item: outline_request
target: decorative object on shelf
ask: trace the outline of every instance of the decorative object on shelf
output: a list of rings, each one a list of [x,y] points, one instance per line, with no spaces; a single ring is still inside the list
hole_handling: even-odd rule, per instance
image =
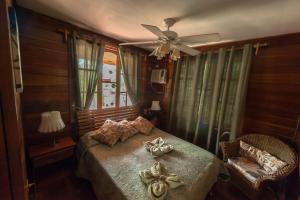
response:
[[[165,93],[166,86],[167,82],[167,76],[168,78],[167,72],[168,74],[167,69],[153,69],[151,70],[151,74],[150,85],[152,90],[157,94],[161,95]],[[158,83],[159,88],[162,88],[159,90],[155,88],[153,84],[157,85]]]
[[[65,125],[61,117],[61,115],[59,111],[52,111],[48,112],[43,112],[41,115],[41,122],[38,131],[41,133],[53,134],[53,147],[57,143],[56,136],[55,132],[56,133],[63,130],[65,127]]]
[[[166,83],[167,77],[167,69],[152,69],[151,74],[151,80],[150,78],[151,83],[166,84],[167,82]]]
[[[159,101],[152,101],[152,104],[150,109],[152,110],[150,111],[160,111],[161,110],[160,103]]]
[[[12,55],[13,71],[15,83],[16,92],[23,92],[23,86],[22,77],[21,64],[20,51],[19,36],[17,19],[16,12],[14,7],[9,7],[9,16],[11,37],[11,51]]]
[[[143,114],[142,116],[151,122],[154,126],[158,126],[159,124],[159,117],[161,114],[161,109],[160,102],[158,101],[152,101],[151,107],[144,108],[143,110]]]

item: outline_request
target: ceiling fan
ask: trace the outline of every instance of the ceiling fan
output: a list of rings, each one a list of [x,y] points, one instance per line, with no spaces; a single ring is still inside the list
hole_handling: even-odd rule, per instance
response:
[[[176,23],[176,19],[172,18],[167,18],[163,20],[167,30],[163,31],[156,26],[143,24],[140,24],[149,31],[158,37],[158,39],[154,41],[134,42],[130,42],[122,43],[118,44],[122,46],[131,45],[156,46],[155,50],[149,56],[155,56],[159,59],[161,59],[167,54],[171,52],[170,57],[171,59],[177,61],[180,57],[180,51],[192,56],[198,55],[201,52],[189,46],[196,44],[215,41],[220,41],[220,33],[213,33],[197,35],[178,37],[178,35],[175,31],[171,31],[170,28]]]

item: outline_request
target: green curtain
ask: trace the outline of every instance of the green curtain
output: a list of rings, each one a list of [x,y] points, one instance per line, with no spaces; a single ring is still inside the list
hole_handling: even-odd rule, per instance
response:
[[[75,94],[75,105],[77,109],[88,109],[91,105],[96,89],[99,76],[102,77],[103,55],[104,55],[105,45],[104,43],[99,44],[95,41],[91,43],[85,40],[78,39],[74,36],[70,42],[73,67],[75,87],[74,96]]]
[[[243,109],[252,54],[252,46],[248,44],[241,49],[235,50],[233,46],[229,51],[223,48],[216,52],[203,52],[199,55],[194,57],[188,56],[183,58],[177,62],[175,73],[173,89],[170,106],[169,125],[169,130],[176,135],[195,144],[202,146],[213,152],[218,153],[218,144],[221,134],[227,130],[231,133],[230,137],[234,138],[240,130],[241,116]]]
[[[129,49],[123,49],[121,46],[119,49],[119,54],[120,62],[124,75],[124,81],[130,99],[133,105],[135,105],[139,103],[140,95],[140,88],[141,68],[142,58],[140,53],[137,51],[133,51]]]

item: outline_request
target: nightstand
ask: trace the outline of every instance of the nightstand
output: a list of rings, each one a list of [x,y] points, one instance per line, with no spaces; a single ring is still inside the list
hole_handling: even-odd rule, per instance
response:
[[[151,110],[147,111],[147,113],[144,113],[142,116],[146,119],[150,121],[154,126],[158,127],[160,125],[161,111],[149,111]]]
[[[63,160],[70,158],[74,156],[75,143],[71,137],[67,137],[59,139],[58,143],[53,146],[46,144],[33,145],[29,147],[29,156],[33,170],[33,177],[35,180],[37,173],[37,169]]]

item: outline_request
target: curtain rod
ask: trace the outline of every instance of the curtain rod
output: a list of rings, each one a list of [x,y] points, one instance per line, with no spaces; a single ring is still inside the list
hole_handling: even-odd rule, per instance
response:
[[[267,47],[270,45],[267,43],[261,43],[259,42],[255,44],[254,43],[253,48],[255,48],[255,55],[257,55],[260,48],[263,47]]]
[[[262,43],[258,42],[255,44],[251,46],[255,49],[255,55],[257,55],[260,48],[264,47],[268,47],[270,45],[267,43]],[[243,47],[236,47],[238,48],[234,48],[239,50],[242,49],[243,49]],[[225,49],[228,51],[229,51],[232,49],[230,48]]]
[[[93,36],[85,35],[87,34],[78,33],[78,35],[79,37],[88,41],[93,42],[96,40],[96,42],[100,43],[100,41],[104,41],[107,46],[109,47],[107,48],[114,51],[118,51],[118,46],[120,42],[114,41],[112,41],[108,39],[103,36],[102,37],[101,39],[96,38],[96,37],[100,37],[102,36],[97,36],[96,34]],[[68,36],[73,34],[67,29],[57,29],[56,32],[61,33],[64,35],[64,41],[66,42],[68,40]],[[136,47],[132,47],[135,49],[137,49],[143,53],[143,55],[147,55],[149,53],[145,51],[147,50],[142,50]]]
[[[77,35],[81,38],[82,38],[88,41],[93,42],[96,40],[96,42],[100,43],[100,41],[104,41],[107,44],[113,46],[117,46],[118,44],[118,42],[109,41],[111,40],[105,38],[105,36],[96,36],[98,35],[91,36],[84,34],[78,33]],[[67,41],[68,37],[69,36],[73,34],[67,29],[57,29],[56,32],[61,33],[64,35],[64,41]],[[95,38],[97,37],[102,37],[101,39]]]
[[[255,55],[257,55],[259,51],[260,48],[264,47],[268,47],[269,45],[269,43],[263,43],[257,42],[256,44],[252,45],[255,50]],[[240,50],[244,48],[242,47],[239,47],[235,48],[235,50]],[[226,51],[230,51],[231,49],[232,48],[228,48],[222,47],[225,48]],[[218,52],[218,50],[214,50],[211,52]],[[209,51],[211,50],[207,50],[205,51]],[[233,44],[232,46],[234,46]]]

